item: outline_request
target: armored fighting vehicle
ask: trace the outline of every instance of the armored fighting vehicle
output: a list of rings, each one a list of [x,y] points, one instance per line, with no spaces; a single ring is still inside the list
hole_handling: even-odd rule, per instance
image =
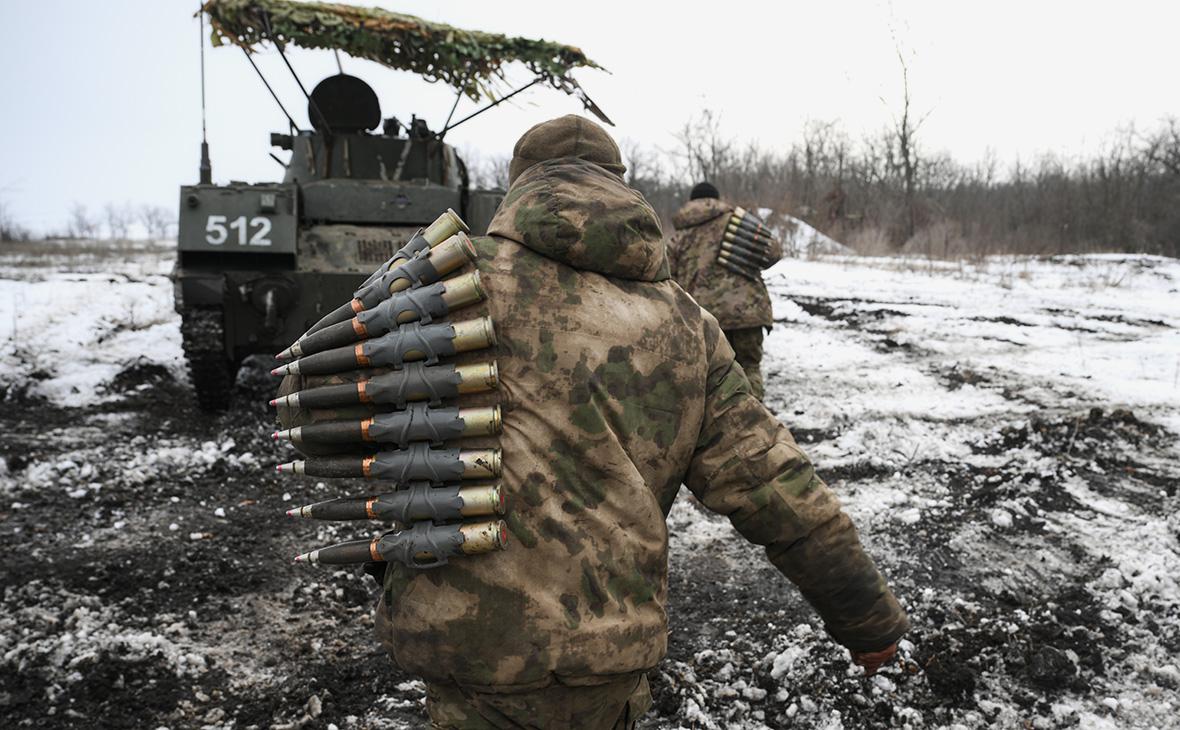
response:
[[[484,233],[504,191],[472,189],[464,162],[444,138],[448,130],[535,84],[543,81],[581,99],[585,107],[609,123],[567,72],[575,66],[595,66],[578,49],[553,43],[461,30],[378,9],[273,0],[210,0],[201,10],[212,21],[214,45],[236,44],[250,57],[252,47],[270,40],[296,75],[282,50],[287,43],[332,49],[450,83],[458,92],[452,117],[461,97],[493,99],[489,105],[436,131],[415,115],[407,124],[394,117],[383,118],[377,95],[365,81],[342,72],[324,79],[305,97],[311,129],[301,129],[288,113],[289,131],[270,135],[271,145],[288,154],[282,182],[212,184],[207,142],[203,142],[200,184],[181,187],[177,258],[173,278],[184,347],[199,405],[205,410],[223,410],[230,403],[236,372],[247,355],[276,353],[351,294],[373,270],[448,207],[460,215],[475,234]],[[536,78],[510,94],[493,96],[488,84],[503,62],[523,61]]]

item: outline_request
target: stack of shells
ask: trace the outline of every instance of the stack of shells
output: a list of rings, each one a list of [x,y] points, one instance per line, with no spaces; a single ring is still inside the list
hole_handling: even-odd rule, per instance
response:
[[[722,237],[717,258],[719,264],[733,273],[752,280],[761,281],[761,272],[778,262],[782,256],[782,245],[758,217],[738,206],[732,213]]]
[[[329,478],[362,477],[383,483],[373,494],[328,500],[288,511],[289,516],[327,520],[372,520],[396,522],[395,529],[377,537],[324,547],[296,556],[296,562],[332,564],[396,561],[418,569],[444,565],[451,557],[492,552],[506,545],[505,501],[501,484],[501,449],[452,447],[455,440],[499,435],[502,426],[500,405],[465,407],[456,402],[466,395],[496,390],[500,381],[494,358],[464,365],[445,361],[458,354],[489,349],[497,344],[493,323],[487,316],[452,322],[449,315],[487,298],[473,263],[477,256],[465,223],[449,209],[374,272],[348,302],[324,317],[276,358],[290,361],[272,371],[273,375],[336,376],[345,382],[295,391],[270,401],[273,407],[315,413],[363,410],[367,417],[344,420],[318,420],[274,433],[274,439],[288,441],[312,456],[277,466],[280,473]]]

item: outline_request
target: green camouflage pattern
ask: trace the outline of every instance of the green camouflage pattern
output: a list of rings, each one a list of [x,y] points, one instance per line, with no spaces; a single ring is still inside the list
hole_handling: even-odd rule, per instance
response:
[[[761,364],[763,353],[763,327],[752,327],[733,330],[726,330],[724,333],[734,351],[736,359],[750,383],[751,393],[761,401],[764,396],[764,385]]]
[[[621,178],[588,161],[562,157],[532,166],[513,184],[486,237],[473,239],[488,301],[464,311],[462,318],[488,313],[498,332],[499,391],[458,399],[464,407],[499,402],[503,410],[503,478],[511,537],[506,551],[459,559],[427,572],[389,564],[377,624],[379,639],[402,668],[431,682],[476,687],[533,689],[649,670],[665,655],[668,539],[665,517],[683,483],[708,507],[728,516],[743,536],[766,548],[773,563],[797,584],[838,640],[853,649],[883,649],[906,630],[907,618],[860,544],[854,527],[784,427],[759,402],[716,321],[670,278],[655,212]],[[459,363],[488,359],[486,351],[462,354]],[[292,423],[319,415],[285,413],[282,420]]]
[[[881,649],[905,631],[906,617],[861,546],[851,523],[783,426],[757,401],[716,321],[668,278],[657,218],[649,206],[616,176],[591,163],[565,157],[533,166],[516,181],[490,227],[490,236],[475,239],[489,313],[497,325],[504,427],[500,440],[512,538],[507,550],[421,573],[393,564],[386,574],[384,641],[402,668],[431,680],[485,686],[517,685],[643,671],[656,665],[666,651],[667,535],[664,517],[683,482],[709,507],[729,516],[742,534],[762,546],[819,610],[835,638],[854,649]]]
[[[673,217],[674,231],[667,244],[672,276],[698,303],[715,317],[724,330],[772,326],[773,318],[770,300],[764,284],[730,272],[716,261],[725,230],[734,206],[721,200],[708,198],[689,201]]]
[[[543,728],[547,730],[631,730],[653,703],[646,675],[627,675],[604,683],[585,686],[572,686],[556,683],[540,689],[507,693],[486,691],[453,685],[431,684],[427,686],[427,710],[434,728],[442,730],[502,730],[524,728]]]

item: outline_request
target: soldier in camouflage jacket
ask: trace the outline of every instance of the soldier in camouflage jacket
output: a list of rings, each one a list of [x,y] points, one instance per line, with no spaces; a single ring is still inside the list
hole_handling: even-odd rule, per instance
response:
[[[479,306],[496,322],[501,389],[488,397],[503,407],[503,484],[511,502],[507,521],[514,539],[506,550],[420,571],[389,563],[377,619],[379,637],[399,665],[428,683],[428,708],[436,728],[629,728],[650,704],[645,675],[665,655],[668,539],[665,517],[683,483],[710,509],[728,516],[744,537],[766,548],[770,561],[795,583],[823,618],[832,637],[857,653],[890,649],[907,628],[907,618],[858,540],[855,528],[784,427],[760,404],[716,321],[671,279],[657,216],[641,195],[625,185],[618,148],[602,128],[580,117],[566,116],[529,129],[515,147],[509,191],[486,236],[474,239],[488,300]]]
[[[668,242],[668,254],[672,277],[705,309],[715,317],[735,351],[736,358],[750,381],[755,396],[761,400],[763,394],[763,380],[761,370],[763,328],[769,329],[773,324],[771,305],[765,285],[726,270],[716,262],[721,240],[735,206],[720,199],[717,189],[709,183],[701,183],[693,188],[689,200],[673,217],[674,232]]]

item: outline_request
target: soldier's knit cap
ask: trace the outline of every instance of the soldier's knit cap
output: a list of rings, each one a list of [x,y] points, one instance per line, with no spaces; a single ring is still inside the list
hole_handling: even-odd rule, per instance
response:
[[[712,184],[708,182],[700,182],[691,189],[690,196],[690,200],[695,200],[705,198],[720,199],[720,194],[717,188]]]
[[[526,131],[515,145],[509,168],[509,186],[525,171],[540,162],[566,157],[573,157],[593,163],[621,177],[627,169],[622,163],[619,147],[604,129],[593,121],[571,114],[538,124]]]

